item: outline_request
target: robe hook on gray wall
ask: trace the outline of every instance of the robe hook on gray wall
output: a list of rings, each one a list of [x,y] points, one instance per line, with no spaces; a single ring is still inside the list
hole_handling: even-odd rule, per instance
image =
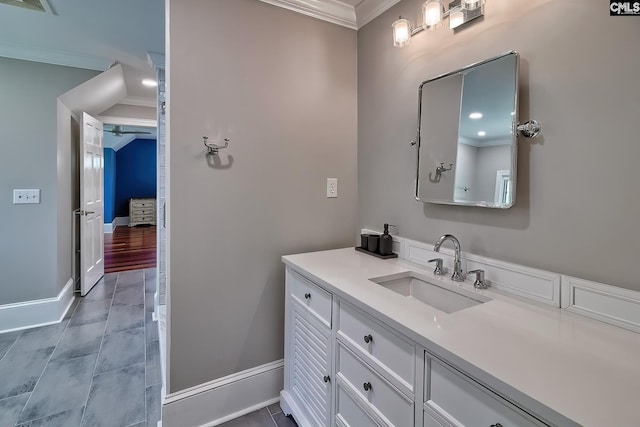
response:
[[[229,146],[230,138],[224,138],[224,144],[223,146],[219,146],[208,142],[208,136],[204,136],[203,138],[203,142],[205,146],[207,149],[207,154],[210,155],[217,155],[219,150],[227,148]]]

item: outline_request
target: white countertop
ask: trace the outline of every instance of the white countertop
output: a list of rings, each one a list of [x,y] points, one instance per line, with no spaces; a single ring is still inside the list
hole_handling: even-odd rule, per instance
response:
[[[384,260],[346,248],[335,250],[284,256],[283,261],[331,292],[351,302],[365,306],[397,330],[455,366],[473,376],[507,398],[561,426],[576,424],[585,426],[640,427],[640,334],[612,326],[559,309],[517,299],[490,290],[475,290],[470,279],[461,285],[449,280],[449,276],[435,277],[431,270],[399,259]],[[447,314],[420,302],[409,299],[370,281],[373,278],[407,271],[411,270],[492,298],[492,300],[457,312]]]

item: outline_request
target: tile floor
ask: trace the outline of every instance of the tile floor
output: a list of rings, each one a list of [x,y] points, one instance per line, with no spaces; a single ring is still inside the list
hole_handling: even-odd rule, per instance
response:
[[[85,298],[77,298],[62,323],[27,330],[0,334],[0,427],[6,427],[85,427],[129,427],[156,426],[160,418],[161,373],[157,324],[152,320],[155,268],[107,274]]]
[[[280,407],[278,402],[265,408],[253,412],[220,425],[219,427],[297,427],[296,423],[292,418],[285,416]]]

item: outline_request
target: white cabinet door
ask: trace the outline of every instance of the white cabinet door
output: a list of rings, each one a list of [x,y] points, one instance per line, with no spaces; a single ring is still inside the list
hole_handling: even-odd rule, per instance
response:
[[[295,300],[293,306],[293,329],[291,375],[291,384],[292,392],[300,401],[311,417],[321,426],[328,426],[330,422],[330,374],[329,357],[331,332],[322,325],[318,325],[316,319],[305,312],[305,308],[299,307]]]

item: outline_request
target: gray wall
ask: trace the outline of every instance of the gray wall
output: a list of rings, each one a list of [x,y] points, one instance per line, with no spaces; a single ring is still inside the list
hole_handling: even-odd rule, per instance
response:
[[[638,224],[640,169],[637,165],[640,154],[637,131],[640,114],[640,60],[637,43],[640,38],[639,20],[632,17],[610,17],[606,2],[564,1],[488,0],[484,20],[454,33],[445,27],[415,36],[411,45],[402,49],[391,47],[391,24],[400,14],[418,23],[421,0],[404,0],[358,32],[358,227],[377,227],[384,222],[398,224],[400,235],[433,243],[442,233],[454,233],[461,241],[463,249],[478,254],[633,289],[640,290],[636,267],[640,246],[640,228]],[[415,151],[406,144],[414,136],[417,119],[417,91],[420,81],[513,49],[521,53],[520,82],[520,120],[535,118],[542,123],[544,136],[534,141],[521,138],[519,144],[517,198],[515,206],[507,211],[416,203],[413,197]],[[382,168],[392,173],[379,174]]]
[[[0,282],[0,305],[56,296],[71,276],[71,218],[69,210],[72,204],[70,172],[65,169],[71,160],[57,157],[71,151],[69,146],[59,147],[57,141],[57,96],[98,74],[93,71],[4,58],[0,58],[0,128],[2,132],[0,139]],[[36,205],[12,205],[12,191],[16,188],[41,188],[41,203]],[[67,230],[69,234],[59,241],[59,235]],[[71,117],[66,125],[71,133]],[[58,175],[58,160],[61,167],[61,176]],[[65,230],[57,231],[61,225]]]
[[[353,245],[356,227],[357,74],[356,32],[253,0],[182,0],[170,2],[168,59],[169,115],[169,233],[170,247],[169,324],[170,334],[169,391],[172,392],[283,358],[284,267],[280,259],[285,254]],[[212,143],[229,136],[232,144],[214,160],[206,158],[201,136],[208,135]],[[326,180],[329,176],[338,178],[339,199],[326,199]]]

